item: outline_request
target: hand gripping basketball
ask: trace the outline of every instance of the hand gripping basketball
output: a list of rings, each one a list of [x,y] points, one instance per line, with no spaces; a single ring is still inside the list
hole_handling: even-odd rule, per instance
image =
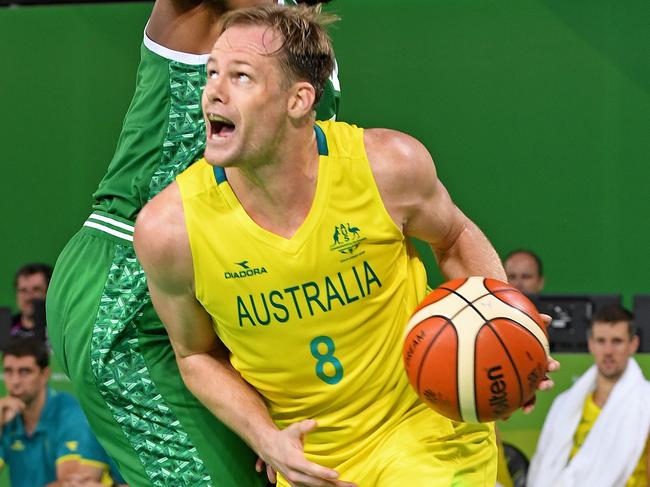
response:
[[[529,403],[546,374],[549,351],[548,337],[543,319],[528,298],[516,289],[498,280],[480,277],[470,277],[449,281],[431,292],[416,309],[407,325],[403,354],[404,362],[409,381],[423,401],[439,413],[455,421],[472,422],[485,422],[507,417],[519,408]]]

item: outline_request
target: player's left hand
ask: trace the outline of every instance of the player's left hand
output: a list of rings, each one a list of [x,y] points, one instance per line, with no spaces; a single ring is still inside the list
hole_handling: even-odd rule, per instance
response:
[[[277,482],[277,478],[276,471],[270,466],[265,464],[265,462],[259,457],[256,462],[255,468],[256,472],[261,473],[265,467],[268,480],[275,485]]]
[[[537,388],[540,391],[545,391],[551,389],[554,385],[553,381],[547,374],[539,384]],[[547,373],[559,370],[561,363],[549,356],[547,358]],[[533,411],[535,406],[536,396],[532,396],[534,397],[522,407],[523,412],[527,414]],[[541,316],[544,321],[547,329],[552,319],[549,315],[541,314]]]

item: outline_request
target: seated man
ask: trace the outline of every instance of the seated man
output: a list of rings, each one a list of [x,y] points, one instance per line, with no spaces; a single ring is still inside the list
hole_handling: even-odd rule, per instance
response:
[[[588,346],[596,364],[585,372],[570,389],[557,397],[551,408],[542,430],[536,453],[531,463],[528,478],[528,487],[556,487],[581,485],[593,487],[637,487],[649,485],[648,468],[650,461],[648,442],[650,427],[650,385],[632,356],[637,350],[639,339],[635,334],[632,313],[614,304],[595,313],[588,336]]]
[[[12,487],[55,486],[74,479],[75,485],[82,485],[86,482],[100,481],[107,469],[109,459],[95,438],[76,400],[69,394],[52,390],[47,385],[50,374],[48,351],[44,343],[35,338],[13,338],[4,353],[3,362],[3,373],[8,395],[0,399],[0,468],[9,465]]]

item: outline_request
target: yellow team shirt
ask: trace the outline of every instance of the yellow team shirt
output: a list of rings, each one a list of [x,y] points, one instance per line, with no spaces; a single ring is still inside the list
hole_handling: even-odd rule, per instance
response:
[[[333,468],[356,459],[375,457],[376,446],[405,433],[393,434],[397,425],[406,420],[423,423],[415,429],[443,445],[454,445],[452,439],[463,435],[477,445],[494,440],[491,425],[468,426],[457,424],[429,410],[410,387],[402,363],[403,332],[408,318],[427,291],[425,267],[385,209],[373,176],[363,143],[363,129],[340,122],[317,122],[315,129],[320,154],[317,185],[312,206],[302,225],[291,238],[284,238],[263,229],[248,216],[229,185],[224,171],[200,160],[178,177],[195,274],[196,297],[212,317],[215,332],[231,352],[231,363],[264,398],[274,422],[281,428],[305,419],[316,419],[319,427],[305,438],[305,454],[312,461]],[[450,442],[436,440],[448,436]],[[447,455],[453,463],[456,455]]]
[[[589,394],[584,404],[582,415],[574,436],[573,445],[569,458],[573,458],[585,441],[589,432],[595,423],[602,409],[593,401],[593,394]],[[643,452],[635,469],[625,485],[625,487],[648,487],[647,470],[648,449],[650,444],[650,438],[649,437]]]

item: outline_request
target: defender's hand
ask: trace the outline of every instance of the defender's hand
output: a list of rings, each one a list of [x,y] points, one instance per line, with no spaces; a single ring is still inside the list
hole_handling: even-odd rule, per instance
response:
[[[272,467],[268,465],[259,457],[256,462],[255,468],[256,472],[261,473],[263,469],[267,469],[266,470],[267,479],[273,484],[277,484],[277,476],[275,471]]]
[[[261,455],[267,467],[267,475],[270,468],[279,473],[289,482],[292,487],[358,487],[354,483],[338,480],[338,472],[309,461],[305,458],[303,445],[305,435],[314,430],[318,424],[313,420],[305,420],[294,424],[283,430],[278,431],[276,435],[272,440],[271,447],[267,455]]]

